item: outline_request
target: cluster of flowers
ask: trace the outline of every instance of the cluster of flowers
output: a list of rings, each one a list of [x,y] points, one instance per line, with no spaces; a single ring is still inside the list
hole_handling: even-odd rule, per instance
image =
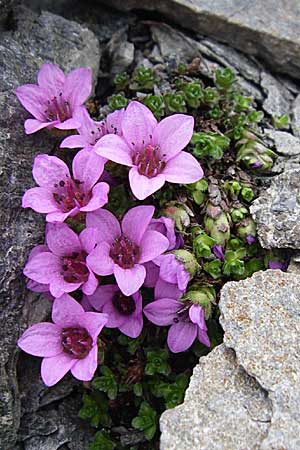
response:
[[[18,341],[19,347],[29,354],[42,357],[41,375],[46,385],[53,386],[70,370],[77,379],[85,381],[91,380],[97,367],[97,338],[103,327],[116,328],[129,337],[137,338],[143,329],[143,314],[153,323],[160,326],[170,326],[167,341],[170,351],[179,352],[188,349],[197,337],[206,346],[210,345],[202,306],[180,300],[194,274],[190,264],[184,264],[183,238],[175,231],[173,219],[165,217],[154,218],[155,206],[145,204],[129,209],[121,222],[103,206],[107,204],[109,192],[108,176],[104,169],[106,162],[110,161],[130,167],[129,181],[132,192],[138,200],[143,200],[162,187],[166,181],[173,183],[193,183],[204,175],[197,159],[183,151],[192,137],[194,122],[193,117],[181,114],[172,115],[158,123],[150,109],[134,100],[124,109],[109,114],[105,121],[94,122],[83,104],[91,93],[92,83],[91,71],[87,68],[75,69],[66,76],[59,68],[45,63],[38,73],[38,85],[25,85],[17,88],[16,94],[21,103],[35,118],[24,121],[27,135],[46,127],[62,130],[77,130],[77,134],[67,136],[61,143],[62,148],[80,148],[73,160],[72,173],[64,162],[56,156],[38,155],[33,164],[33,177],[38,186],[25,191],[22,206],[46,214],[46,228],[45,245],[37,245],[30,254],[23,272],[28,279],[28,288],[36,292],[44,292],[52,302],[52,323],[38,323],[26,330]],[[77,216],[86,223],[79,235],[64,222]],[[154,300],[144,306],[141,291],[142,286],[154,288]],[[84,293],[80,303],[68,294],[79,289]],[[114,275],[115,284],[108,284],[103,277]]]

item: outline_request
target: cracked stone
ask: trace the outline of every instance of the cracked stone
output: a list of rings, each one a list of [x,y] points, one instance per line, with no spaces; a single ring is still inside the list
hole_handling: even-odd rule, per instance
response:
[[[287,88],[286,88],[274,78],[271,74],[262,71],[261,78],[261,85],[263,89],[267,96],[266,100],[263,103],[263,109],[272,116],[280,116],[284,114],[289,114],[291,107],[291,103],[294,97]]]

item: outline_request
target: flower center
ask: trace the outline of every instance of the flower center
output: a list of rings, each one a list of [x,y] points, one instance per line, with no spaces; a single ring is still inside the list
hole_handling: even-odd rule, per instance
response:
[[[53,186],[57,190],[53,194],[54,199],[60,208],[63,212],[67,212],[71,210],[76,207],[80,208],[84,206],[89,202],[90,198],[90,193],[86,193],[81,190],[81,187],[84,182],[76,179],[69,178],[60,181]]]
[[[189,309],[192,305],[192,303],[188,301],[176,312],[176,317],[172,319],[174,323],[184,322],[186,323],[191,322],[190,320],[189,313]]]
[[[91,137],[90,140],[90,145],[94,146],[100,138],[106,134],[107,134],[106,124],[103,120],[102,122],[100,122],[91,129],[90,132]]]
[[[59,120],[58,121],[62,122],[72,117],[72,113],[69,102],[64,99],[61,91],[58,96],[54,96],[52,99],[47,101],[47,108],[44,112],[46,117],[46,120],[51,122]]]
[[[166,164],[161,158],[159,146],[154,146],[149,144],[144,147],[141,151],[137,151],[133,157],[133,164],[136,165],[139,173],[149,178],[152,178],[156,176],[161,173],[164,168]]]
[[[124,235],[122,235],[115,240],[111,247],[110,252],[110,256],[116,264],[125,269],[131,269],[138,260],[139,254],[139,247]]]
[[[62,272],[63,277],[66,282],[73,283],[86,282],[88,278],[89,274],[88,269],[86,265],[86,254],[83,252],[75,252],[70,256],[66,256],[62,258],[62,266],[63,274]]]
[[[128,316],[132,314],[136,309],[136,305],[134,300],[131,296],[129,297],[128,297],[124,295],[120,292],[119,292],[114,295],[112,302],[114,307],[122,314]]]
[[[63,351],[74,358],[78,359],[82,359],[86,357],[92,348],[93,344],[92,338],[86,329],[81,327],[70,327],[62,329],[61,336],[61,340]]]

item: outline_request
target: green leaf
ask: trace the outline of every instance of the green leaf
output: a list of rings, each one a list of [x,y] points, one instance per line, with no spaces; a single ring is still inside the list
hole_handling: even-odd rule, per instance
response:
[[[101,431],[97,432],[94,438],[94,441],[90,444],[89,449],[90,450],[112,450],[116,448],[116,443],[113,442],[105,431]]]
[[[101,368],[101,372],[103,375],[99,377],[96,377],[92,382],[92,386],[96,389],[107,393],[108,397],[112,400],[116,398],[117,397],[118,389],[118,385],[114,375],[112,371],[106,366],[102,366]]]
[[[160,349],[152,350],[152,349],[146,351],[147,359],[147,363],[145,367],[145,374],[147,375],[162,374],[167,375],[169,374],[171,370],[170,366],[167,361],[169,356],[168,350],[164,349]]]
[[[87,394],[83,394],[83,405],[79,412],[79,416],[81,419],[88,420],[93,427],[98,427],[100,423],[103,426],[110,426],[111,420],[108,414],[108,403],[106,398],[101,393],[96,399]]]
[[[135,428],[140,430],[144,432],[146,439],[150,441],[154,436],[156,432],[157,426],[157,413],[145,400],[141,405],[139,411],[138,416],[132,420],[132,426]]]

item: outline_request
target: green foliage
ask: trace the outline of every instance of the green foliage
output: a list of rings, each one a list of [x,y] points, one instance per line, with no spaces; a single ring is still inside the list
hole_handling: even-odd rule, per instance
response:
[[[224,69],[216,69],[215,76],[215,82],[217,86],[221,89],[226,91],[231,90],[235,81],[235,76],[234,71],[230,68],[228,67]]]
[[[83,396],[83,405],[79,412],[79,416],[81,419],[88,420],[93,427],[97,427],[101,424],[103,426],[109,426],[111,422],[110,416],[108,414],[108,402],[104,395],[99,394],[92,397],[91,395],[85,394]]]
[[[142,100],[142,101],[153,113],[156,117],[158,119],[164,115],[164,110],[165,106],[163,97],[161,95],[157,95],[147,94]]]
[[[175,93],[168,93],[164,95],[164,100],[166,108],[168,114],[180,113],[184,113],[187,111],[185,99],[185,95],[183,93],[177,92],[173,92]]]
[[[288,114],[283,114],[285,115],[277,116],[273,116],[272,119],[273,126],[277,129],[281,130],[282,129],[289,129],[290,123],[290,119]]]
[[[167,375],[170,373],[171,369],[169,364],[168,363],[168,357],[169,355],[167,350],[163,349],[150,349],[146,351],[147,363],[145,367],[145,374],[148,375],[162,374]]]
[[[203,95],[202,89],[200,83],[195,82],[191,82],[183,85],[183,90],[186,101],[187,104],[192,108],[198,108],[200,105]]]
[[[118,389],[118,385],[115,376],[111,370],[106,366],[102,366],[101,369],[102,376],[94,378],[92,384],[95,389],[105,392],[111,400],[115,399],[117,397]]]
[[[116,75],[115,74],[114,80],[113,80],[117,90],[123,90],[128,86],[129,82],[129,77],[127,73],[120,73]]]
[[[111,96],[108,100],[108,105],[111,111],[112,111],[124,108],[128,105],[129,100],[125,97],[124,93],[119,93]]]
[[[214,259],[214,260],[204,263],[203,266],[204,269],[212,278],[217,279],[221,277],[222,273],[222,268],[221,270],[222,265],[221,260],[217,259]]]
[[[225,150],[229,148],[230,142],[229,138],[224,135],[218,133],[208,132],[197,132],[199,133],[194,133],[191,142],[193,146],[193,153],[196,157],[200,159],[205,158],[211,158],[215,160],[221,159]]]
[[[132,420],[132,426],[135,428],[140,430],[144,432],[146,439],[150,441],[154,436],[156,432],[157,426],[157,414],[155,410],[145,401],[141,405],[139,411],[138,416]]]
[[[132,82],[130,85],[130,89],[135,90],[148,91],[153,89],[155,81],[155,75],[153,69],[145,67],[143,64],[135,69],[134,74],[133,72]]]
[[[100,431],[98,432],[97,432],[94,438],[94,441],[90,444],[89,449],[90,450],[113,450],[116,448],[116,444],[111,440],[108,434],[104,431]]]

